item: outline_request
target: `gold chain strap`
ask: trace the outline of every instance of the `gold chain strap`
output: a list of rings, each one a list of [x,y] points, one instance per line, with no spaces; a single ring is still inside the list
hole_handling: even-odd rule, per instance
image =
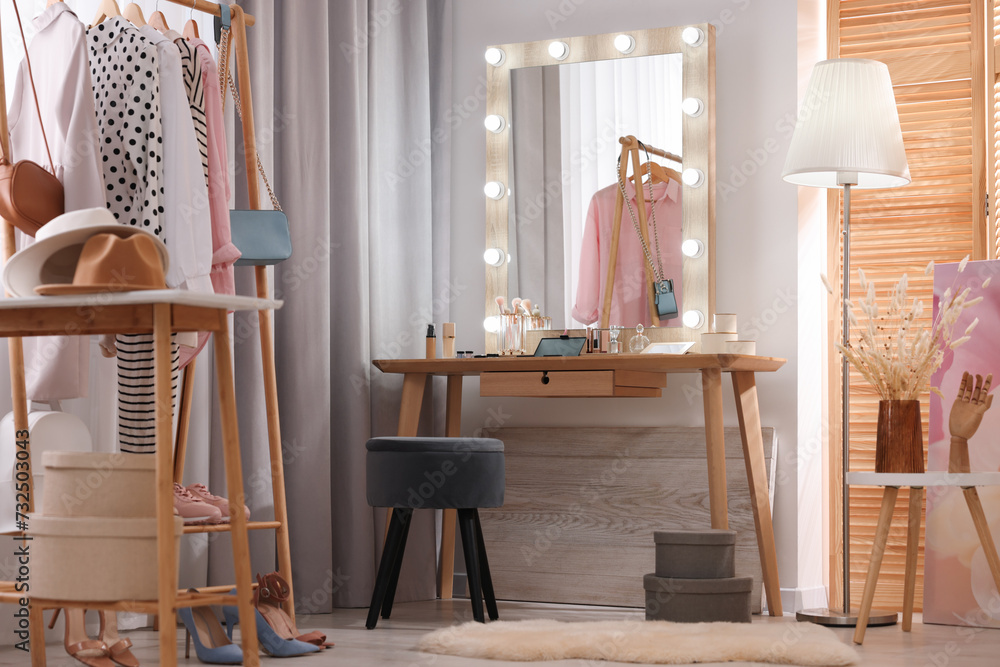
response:
[[[654,233],[655,246],[659,268],[659,274],[657,274],[657,267],[654,263],[649,249],[640,229],[640,224],[636,215],[632,208],[629,197],[626,190],[624,177],[621,168],[621,157],[619,157],[618,184],[632,221],[637,236],[646,259],[652,271],[655,281],[659,282],[665,279],[665,273],[663,269],[655,213],[655,201],[653,201],[651,165],[649,163],[649,156],[647,151],[647,181],[650,195],[651,213],[651,221]],[[636,188],[637,197],[641,202],[643,198],[639,174],[635,174],[640,185]]]
[[[227,95],[227,87],[232,93],[236,110],[242,123],[244,121],[242,113],[241,100],[235,81],[230,70],[229,64],[230,30],[222,30],[219,48],[220,50],[219,72],[222,107],[224,112]],[[253,145],[257,167],[264,183],[274,210],[283,211],[266,175],[259,153]]]

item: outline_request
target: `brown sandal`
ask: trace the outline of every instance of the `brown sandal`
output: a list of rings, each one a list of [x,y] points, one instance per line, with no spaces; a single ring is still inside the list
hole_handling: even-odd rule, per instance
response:
[[[86,610],[78,608],[65,608],[65,623],[64,646],[68,654],[80,662],[91,667],[114,667],[114,663],[108,658],[108,649],[104,641],[91,639],[87,636],[84,620]],[[60,610],[58,608],[50,621],[49,628],[54,626]]]
[[[258,586],[254,593],[253,604],[276,633],[284,639],[294,639],[316,645],[326,649],[332,647],[336,644],[326,642],[326,635],[319,631],[311,631],[302,635],[298,630],[294,622],[282,608],[281,604],[288,600],[290,592],[290,586],[276,571],[265,575],[257,575]]]
[[[127,638],[120,638],[118,634],[117,616],[116,612],[106,612],[102,610],[98,612],[100,620],[99,639],[106,644],[109,656],[112,661],[123,667],[139,667],[140,663],[131,652],[132,642]],[[110,624],[105,620],[109,615],[111,620]]]

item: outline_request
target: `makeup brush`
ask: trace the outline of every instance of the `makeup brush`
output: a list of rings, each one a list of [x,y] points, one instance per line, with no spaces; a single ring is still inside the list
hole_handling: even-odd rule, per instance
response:
[[[521,303],[522,308],[524,309],[526,314],[530,316],[532,311],[531,304],[532,303],[530,299],[523,299]]]
[[[496,296],[495,300],[498,306],[500,313],[503,314],[506,312],[505,302],[505,298],[502,296]]]
[[[523,299],[516,297],[511,300],[511,307],[514,314],[517,314],[520,305]]]

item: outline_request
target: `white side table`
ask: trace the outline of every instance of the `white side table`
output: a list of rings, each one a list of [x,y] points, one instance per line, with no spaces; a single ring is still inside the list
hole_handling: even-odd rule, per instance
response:
[[[859,645],[863,642],[899,488],[907,487],[911,488],[909,507],[904,583],[903,632],[911,630],[915,585],[918,541],[920,528],[922,503],[925,487],[936,486],[962,487],[967,503],[996,586],[1000,591],[1000,562],[976,487],[981,486],[1000,486],[1000,472],[962,473],[937,471],[921,473],[892,473],[854,472],[848,473],[848,484],[856,486],[883,486],[884,492],[856,628],[853,641]]]

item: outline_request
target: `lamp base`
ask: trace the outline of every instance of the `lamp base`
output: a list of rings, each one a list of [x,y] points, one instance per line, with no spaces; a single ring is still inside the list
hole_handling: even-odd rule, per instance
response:
[[[820,625],[831,627],[853,627],[857,625],[859,609],[852,608],[849,614],[843,611],[824,608],[802,610],[796,612],[796,620],[802,622],[810,622]],[[898,623],[898,613],[888,611],[872,609],[869,614],[868,627],[892,625]]]

